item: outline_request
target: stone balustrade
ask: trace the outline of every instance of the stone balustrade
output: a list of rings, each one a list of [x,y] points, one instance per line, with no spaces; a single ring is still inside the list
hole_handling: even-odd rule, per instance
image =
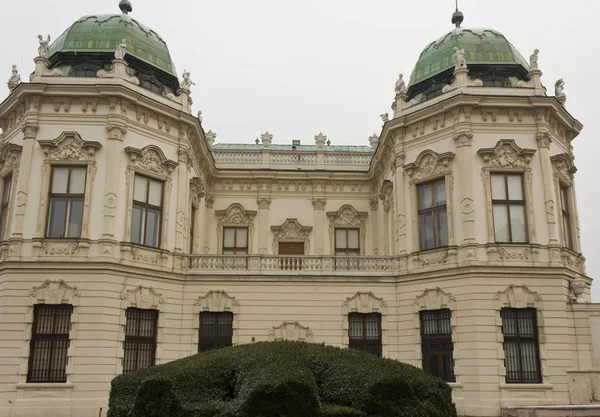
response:
[[[297,256],[275,255],[187,255],[189,272],[198,274],[234,271],[247,271],[253,273],[273,272],[295,274],[327,274],[341,272],[358,272],[391,273],[398,268],[393,257],[349,256]]]

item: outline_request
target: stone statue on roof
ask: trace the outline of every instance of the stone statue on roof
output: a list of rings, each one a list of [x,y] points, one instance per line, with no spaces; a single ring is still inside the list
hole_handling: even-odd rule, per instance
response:
[[[12,74],[7,84],[8,87],[11,92],[21,83],[21,78],[20,76],[16,65],[12,65]]]
[[[114,56],[116,60],[124,60],[125,56],[127,52],[127,46],[126,39],[122,39],[121,43],[118,45],[116,50]]]
[[[530,71],[539,70],[538,62],[539,54],[539,49],[535,49],[533,53],[530,56]]]
[[[383,123],[387,123],[389,120],[389,114],[387,113],[383,113],[385,114],[381,114],[380,116],[383,122]]]
[[[197,114],[197,117],[200,123],[202,123],[203,119],[202,112],[200,109]]]
[[[463,68],[467,68],[467,63],[465,57],[465,50],[463,49],[459,49],[458,47],[454,47],[454,52],[453,59],[455,63],[455,70],[458,70]]]
[[[396,81],[395,88],[396,96],[401,96],[405,95],[406,91],[406,84],[403,78],[403,74],[400,74],[398,80]]]
[[[38,51],[38,57],[47,58],[49,50],[49,46],[51,39],[50,35],[49,34],[45,40],[41,34],[38,37],[39,44]]]
[[[185,70],[184,70],[182,75],[183,79],[180,86],[184,89],[190,90],[191,86],[196,84],[190,79],[190,72]]]
[[[567,97],[564,91],[564,87],[565,83],[563,79],[561,77],[555,84],[555,96],[560,103],[564,105],[566,101]]]

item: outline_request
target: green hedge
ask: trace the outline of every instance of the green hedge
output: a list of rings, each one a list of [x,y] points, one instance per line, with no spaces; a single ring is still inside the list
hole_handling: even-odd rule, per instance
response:
[[[451,388],[444,382],[415,367],[398,362],[355,351],[314,344],[290,342],[263,342],[212,351],[114,378],[111,385],[108,417],[362,417],[456,417],[456,410],[451,398]]]

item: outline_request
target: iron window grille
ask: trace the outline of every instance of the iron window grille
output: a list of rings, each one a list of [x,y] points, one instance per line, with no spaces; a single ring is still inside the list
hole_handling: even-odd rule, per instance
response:
[[[495,241],[501,243],[527,243],[527,228],[523,181],[523,175],[519,174],[492,174],[491,178],[493,217],[494,221]]]
[[[70,322],[73,309],[72,305],[56,305],[36,304],[34,308],[34,316],[32,328],[32,335],[30,345],[30,353],[27,378],[27,383],[63,383],[67,382],[66,372],[68,357]]]
[[[506,371],[506,383],[542,383],[541,364],[540,360],[536,309],[530,308],[519,309],[509,308],[503,308],[501,311],[502,325],[502,331],[504,338],[504,348],[505,358],[504,362]]]
[[[7,226],[8,222],[8,212],[10,199],[12,180],[12,175],[9,175],[3,178],[2,197],[0,208],[0,241],[7,239],[5,235],[8,228]]]
[[[563,231],[565,246],[570,249],[573,249],[573,236],[572,232],[571,223],[569,191],[569,187],[560,186],[561,202],[561,206],[563,226]]]
[[[427,183],[418,186],[418,207],[420,239],[420,244],[421,250],[428,250],[448,246],[448,230],[447,205],[445,179],[442,179]]]
[[[163,202],[163,182],[140,175],[136,174],[135,177],[131,232],[131,242],[134,243],[152,247],[158,247],[161,233],[162,210]]]
[[[86,180],[86,167],[79,167],[55,166],[52,170],[50,186],[47,228],[46,236],[52,238],[79,238],[81,235],[83,219],[85,186]]]
[[[448,382],[455,382],[452,335],[451,318],[451,311],[447,309],[420,311],[421,333],[422,363],[423,369],[435,376],[443,379]]]
[[[373,354],[382,357],[381,313],[349,313],[348,319],[349,321],[349,348]]]
[[[126,313],[125,339],[123,346],[124,350],[123,365],[123,372],[124,374],[155,365],[156,342],[158,315],[158,310],[127,308]]]
[[[233,313],[229,312],[200,312],[199,346],[199,352],[203,352],[218,349],[224,347],[232,346],[232,340],[233,330],[232,326],[233,322]]]

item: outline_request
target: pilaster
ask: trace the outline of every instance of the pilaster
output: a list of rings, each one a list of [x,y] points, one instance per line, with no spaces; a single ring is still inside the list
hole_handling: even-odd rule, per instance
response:
[[[213,195],[207,193],[205,197],[205,207],[204,228],[203,232],[204,238],[204,253],[207,254],[211,252],[211,233],[210,235],[212,220],[214,216],[214,199]]]
[[[394,206],[395,210],[397,239],[398,243],[397,250],[399,255],[403,255],[407,253],[406,246],[406,220],[404,194],[404,172],[403,167],[405,159],[405,155],[403,151],[401,151],[396,154],[394,174],[394,181],[395,185],[394,190]]]
[[[15,217],[12,229],[12,238],[23,239],[24,218],[28,199],[30,174],[32,171],[32,165],[33,155],[36,143],[36,138],[39,127],[38,122],[28,121],[22,125],[23,139],[23,146],[21,154],[20,172],[17,185],[17,190],[15,202]],[[42,213],[38,213],[39,216],[45,215]]]
[[[473,163],[472,142],[473,134],[469,127],[464,127],[461,129],[456,130],[453,137],[457,150],[458,159],[460,162],[458,166],[460,209],[462,225],[462,244],[476,244],[475,227],[475,218],[473,193]]]
[[[178,160],[179,164],[178,171],[177,194],[176,222],[175,233],[175,253],[183,253],[187,239],[188,209],[189,171],[188,167],[191,157],[189,150],[181,146],[178,149]]]
[[[550,158],[549,151],[551,139],[548,133],[543,131],[537,133],[536,137],[538,145],[544,191],[544,198],[547,224],[548,226],[548,236],[550,245],[556,245],[559,243],[558,238],[558,227],[556,219],[557,215],[556,210],[557,205],[556,198],[554,191],[554,179],[551,159]]]
[[[269,210],[271,202],[271,199],[267,197],[262,197],[257,199],[258,209],[258,217],[259,239],[259,252],[262,256],[268,254],[268,239],[270,227],[269,226]]]
[[[312,202],[314,210],[314,234],[315,246],[315,255],[320,256],[324,254],[324,236],[325,224],[324,226],[325,218],[325,206],[326,202],[325,198],[314,198]]]
[[[127,132],[127,127],[125,123],[119,122],[108,122],[106,126],[107,134],[107,139],[106,166],[110,168],[106,169],[104,192],[103,223],[102,238],[113,240],[115,236],[115,222],[118,200],[118,185],[120,182],[120,177],[123,153],[123,137]]]

